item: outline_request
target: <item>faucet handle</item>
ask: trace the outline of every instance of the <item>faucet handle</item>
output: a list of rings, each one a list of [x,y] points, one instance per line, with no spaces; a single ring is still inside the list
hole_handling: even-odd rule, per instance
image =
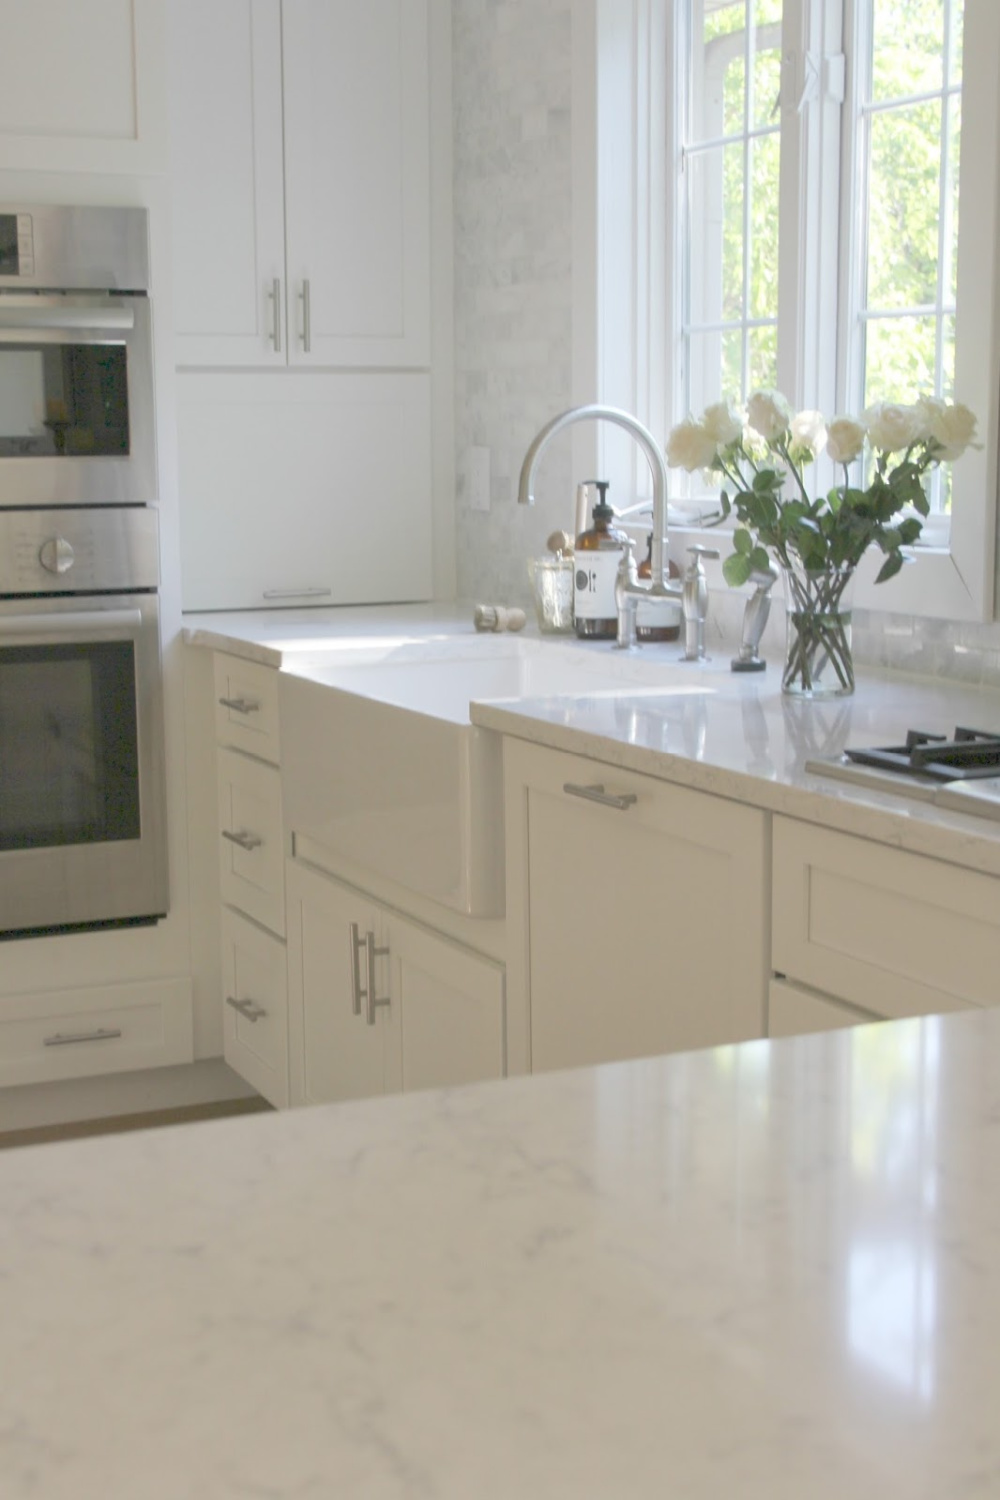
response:
[[[688,566],[697,566],[699,559],[702,558],[719,559],[720,555],[720,551],[716,548],[698,544],[692,544],[686,549],[688,553],[692,555],[694,559],[694,563]]]

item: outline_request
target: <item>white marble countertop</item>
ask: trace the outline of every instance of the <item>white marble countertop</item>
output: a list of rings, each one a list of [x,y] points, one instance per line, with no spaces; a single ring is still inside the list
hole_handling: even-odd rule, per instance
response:
[[[470,718],[475,725],[662,778],[995,875],[1000,875],[1000,822],[932,806],[903,795],[850,785],[805,771],[807,760],[838,755],[845,745],[899,744],[909,727],[949,733],[959,724],[1000,732],[1000,691],[956,682],[860,668],[853,697],[815,704],[782,696],[777,661],[762,674],[733,674],[728,650],[718,650],[707,663],[682,663],[679,645],[644,646],[634,653],[619,652],[609,643],[539,636],[530,625],[522,637],[475,635],[469,605],[416,605],[186,616],[186,638],[191,644],[231,651],[300,675],[322,678],[333,658],[383,660],[408,653],[444,651],[457,644],[464,653],[517,649],[576,653],[618,680],[584,695],[471,703]]]
[[[1000,1491],[996,1373],[1000,1334],[1000,1010],[901,1022],[473,1087],[0,1152],[0,1316],[4,1377],[0,1391],[0,1491],[6,1500],[233,1500],[237,1497],[375,1500],[627,1500],[667,1496],[685,1500],[995,1500]]]

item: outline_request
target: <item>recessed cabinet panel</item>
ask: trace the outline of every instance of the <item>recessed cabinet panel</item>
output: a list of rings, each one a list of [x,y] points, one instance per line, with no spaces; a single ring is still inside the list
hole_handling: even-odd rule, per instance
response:
[[[284,319],[284,236],[282,134],[281,25],[278,0],[171,0],[171,118],[173,173],[174,324],[179,364],[286,364],[285,344],[280,335]]]
[[[807,823],[778,816],[773,827],[773,966],[776,971],[879,1016],[898,1017],[941,1012],[972,1004],[993,1004],[1000,1001],[1000,916],[995,878]]]
[[[497,1079],[504,1076],[504,968],[401,919],[393,916],[388,928],[393,998],[398,1000],[402,1042],[398,1086],[407,1091]]]
[[[178,375],[178,431],[183,595],[186,610],[417,601],[432,597],[430,405],[429,377],[415,374],[344,375],[314,374],[213,375],[193,372]]]
[[[224,1047],[226,1062],[272,1104],[282,1108],[289,1103],[286,952],[284,944],[233,912],[225,909],[222,920],[222,948]]]
[[[412,366],[429,364],[429,120],[427,7],[423,0],[283,0],[289,286],[293,298],[291,359],[301,363]]]
[[[765,816],[758,810],[576,757],[507,740],[505,746],[508,956],[508,1043],[511,1071],[576,1066],[761,1037],[765,1026],[767,859]]]
[[[214,672],[216,740],[220,745],[233,747],[273,764],[278,764],[280,757],[278,702],[278,670],[273,667],[217,652],[214,656]]]
[[[73,172],[163,172],[167,140],[164,53],[165,0],[46,0],[5,0],[0,25],[0,168]]]
[[[221,888],[222,901],[243,911],[281,937],[285,929],[284,894],[284,855],[279,772],[276,768],[261,764],[231,750],[219,749],[217,758]]]

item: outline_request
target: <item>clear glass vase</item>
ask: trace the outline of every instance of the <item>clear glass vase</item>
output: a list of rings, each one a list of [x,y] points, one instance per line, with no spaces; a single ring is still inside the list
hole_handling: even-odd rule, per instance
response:
[[[786,606],[786,648],[782,687],[784,694],[807,698],[830,698],[851,695],[854,690],[854,673],[851,646],[851,611],[854,576],[853,566],[816,571],[793,566],[782,568]]]

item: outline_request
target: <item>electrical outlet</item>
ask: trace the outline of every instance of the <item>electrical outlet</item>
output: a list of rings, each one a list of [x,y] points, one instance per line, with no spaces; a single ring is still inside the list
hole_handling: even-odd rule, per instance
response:
[[[469,509],[473,511],[487,512],[490,508],[490,448],[472,445],[467,452],[468,496]]]

